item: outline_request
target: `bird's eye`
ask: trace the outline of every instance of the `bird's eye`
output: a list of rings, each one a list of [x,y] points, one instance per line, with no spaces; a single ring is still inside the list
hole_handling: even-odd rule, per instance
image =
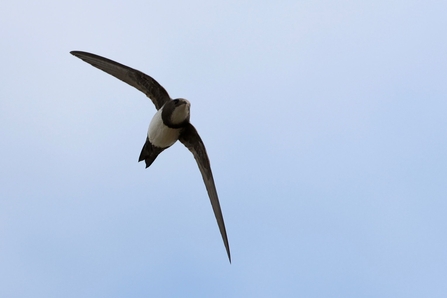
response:
[[[176,105],[179,101],[178,99],[174,99],[176,100],[173,100]]]

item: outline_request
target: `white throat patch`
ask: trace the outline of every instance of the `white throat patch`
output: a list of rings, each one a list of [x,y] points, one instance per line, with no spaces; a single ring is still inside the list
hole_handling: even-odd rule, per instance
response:
[[[179,124],[183,122],[189,117],[190,109],[190,105],[189,101],[182,99],[187,103],[176,107],[173,111],[171,115],[171,122],[174,124]]]

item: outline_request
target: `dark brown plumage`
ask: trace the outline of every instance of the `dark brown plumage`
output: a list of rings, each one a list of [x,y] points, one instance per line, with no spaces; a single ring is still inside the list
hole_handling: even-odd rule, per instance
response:
[[[227,253],[229,259],[231,264],[230,249],[224,222],[208,156],[204,145],[197,131],[189,121],[189,104],[186,100],[178,99],[172,100],[165,89],[155,80],[151,77],[137,70],[103,57],[90,53],[78,51],[72,51],[71,54],[117,78],[136,88],[148,96],[154,104],[157,110],[161,110],[161,119],[165,127],[164,130],[168,131],[175,136],[191,151],[197,163],[207,190],[210,200],[218,225]],[[177,139],[162,148],[154,145],[150,140],[150,134],[148,131],[148,136],[139,157],[139,161],[145,161],[147,169],[160,153],[174,143]],[[180,106],[187,103],[188,115],[179,123],[174,123],[172,119],[173,112]],[[158,123],[154,127],[162,125]]]

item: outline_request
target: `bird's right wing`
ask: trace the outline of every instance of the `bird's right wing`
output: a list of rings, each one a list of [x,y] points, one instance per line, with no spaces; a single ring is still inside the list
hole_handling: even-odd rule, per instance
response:
[[[199,135],[193,125],[189,123],[184,129],[180,135],[179,139],[192,153],[197,163],[203,178],[215,216],[227,253],[228,257],[231,263],[231,258],[229,244],[226,231],[223,217],[214,181],[208,156],[204,145]]]
[[[167,101],[171,100],[167,92],[156,80],[142,72],[106,58],[91,53],[79,51],[71,51],[70,53],[75,56],[113,76],[136,88],[148,96],[154,104],[158,111]]]

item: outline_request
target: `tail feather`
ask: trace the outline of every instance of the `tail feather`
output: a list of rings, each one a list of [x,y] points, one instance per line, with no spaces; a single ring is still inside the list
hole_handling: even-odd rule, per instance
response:
[[[165,148],[160,148],[152,145],[149,140],[148,138],[147,138],[139,157],[139,162],[144,160],[146,164],[146,168],[147,168],[153,163],[156,158],[164,149]]]

